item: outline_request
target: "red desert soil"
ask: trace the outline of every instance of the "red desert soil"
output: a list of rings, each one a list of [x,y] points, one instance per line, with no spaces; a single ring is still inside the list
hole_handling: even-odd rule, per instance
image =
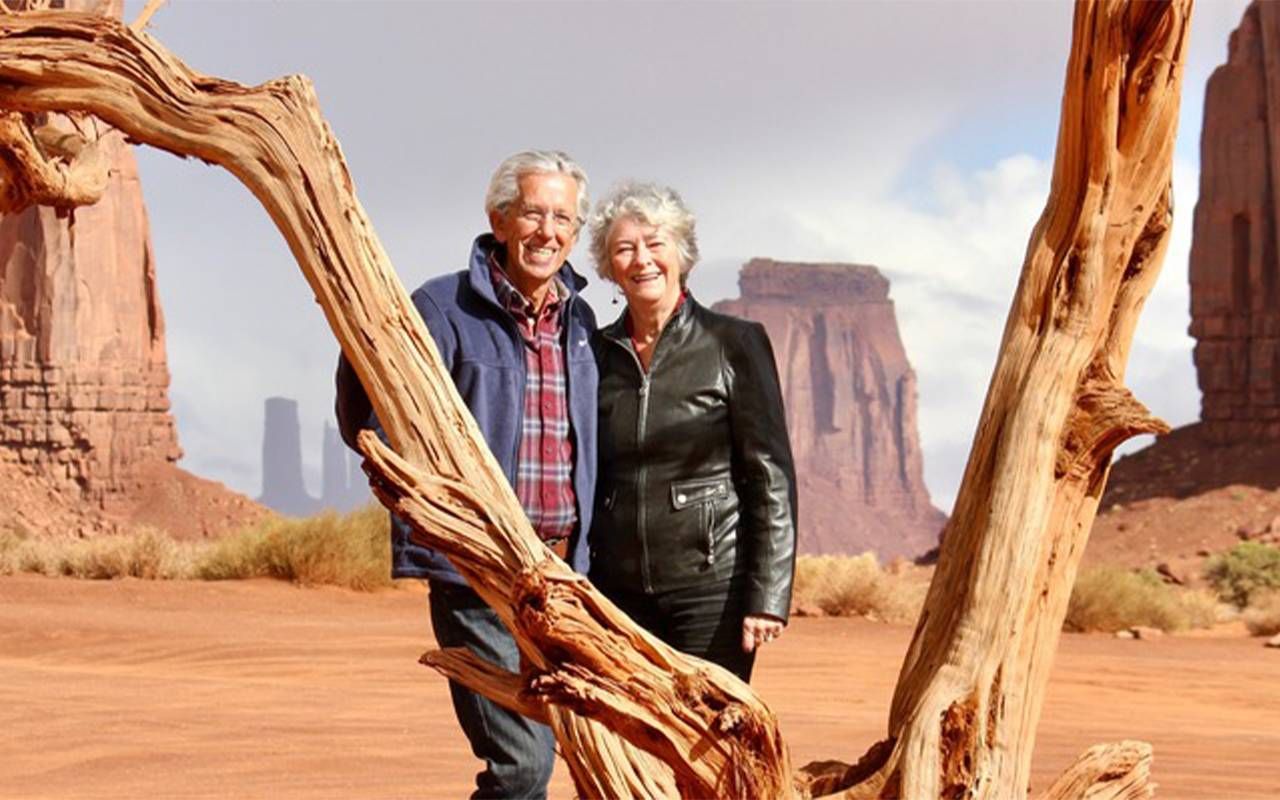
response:
[[[179,539],[197,539],[217,536],[255,524],[274,512],[217,482],[198,477],[167,461],[140,465],[136,473],[136,485],[126,495],[110,497],[103,509],[87,503],[76,493],[67,492],[48,480],[29,474],[13,464],[0,463],[0,531],[7,528],[53,536],[93,536],[107,533],[130,532],[146,527],[162,530]]]
[[[0,582],[0,797],[167,798],[216,797],[464,797],[476,765],[452,719],[444,681],[415,661],[431,644],[423,591],[417,586],[367,595],[334,589],[304,589],[273,581],[215,583],[122,581],[95,582],[16,575]],[[1104,636],[1066,635],[1063,640],[1048,695],[1035,763],[1034,788],[1038,791],[1088,745],[1132,737],[1154,742],[1160,798],[1271,798],[1280,795],[1275,759],[1280,750],[1280,693],[1274,689],[1280,651],[1264,649],[1259,639],[1210,637],[1126,641]],[[780,715],[797,765],[818,758],[854,759],[883,732],[888,700],[911,629],[846,619],[797,619],[784,639],[761,658],[756,684]],[[554,777],[552,797],[573,796],[562,765]]]
[[[215,481],[200,477],[169,463],[155,463],[139,468],[139,486],[134,492],[105,511],[125,520],[126,527],[148,526],[166,531],[176,538],[193,539],[214,537],[252,525],[273,514],[271,510]]]
[[[1205,440],[1199,424],[1191,424],[1158,438],[1152,445],[1116,461],[1085,554],[1086,565],[1115,564],[1132,567],[1152,567],[1164,562],[1178,575],[1193,582],[1198,576],[1206,553],[1218,553],[1238,543],[1240,528],[1259,536],[1269,527],[1280,528],[1280,444],[1262,442],[1245,445],[1219,446]]]

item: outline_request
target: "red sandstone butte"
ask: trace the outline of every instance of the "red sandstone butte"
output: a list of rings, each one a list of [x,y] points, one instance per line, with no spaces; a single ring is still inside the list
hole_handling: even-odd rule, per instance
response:
[[[1195,211],[1190,261],[1191,333],[1197,340],[1194,355],[1202,397],[1201,422],[1181,427],[1142,450],[1115,461],[1101,506],[1112,513],[1098,517],[1086,559],[1150,567],[1164,559],[1198,564],[1200,551],[1226,550],[1236,542],[1236,531],[1265,523],[1276,511],[1274,493],[1280,486],[1280,282],[1280,254],[1276,253],[1280,216],[1275,200],[1280,178],[1280,5],[1254,2],[1230,38],[1227,62],[1216,69],[1206,85],[1202,131],[1200,192]]]
[[[920,556],[935,546],[946,517],[932,505],[922,477],[922,458],[916,423],[916,379],[902,345],[887,281],[874,266],[848,264],[803,264],[754,258],[743,267],[739,279],[741,298],[715,303],[715,310],[763,323],[772,341],[782,383],[789,430],[798,473],[800,504],[799,552],[810,554],[875,552],[881,559]]]
[[[1216,69],[1207,83],[1202,127],[1200,189],[1194,219],[1190,264],[1192,334],[1197,340],[1194,357],[1203,398],[1201,415],[1206,439],[1219,445],[1280,438],[1280,259],[1277,254],[1280,208],[1275,201],[1280,188],[1280,4],[1255,2],[1248,7],[1238,28],[1231,35],[1227,62]]]
[[[263,509],[218,484],[189,475],[174,466],[181,453],[170,407],[163,318],[156,286],[156,268],[135,160],[122,135],[88,119],[78,125],[104,131],[98,146],[112,170],[108,188],[99,203],[69,211],[37,207],[0,218],[0,477],[0,526],[63,533],[92,533],[145,524],[166,528],[179,535],[205,535],[261,517]],[[66,6],[79,9],[99,8],[97,0],[72,0]],[[119,16],[120,0],[112,0],[108,10]]]

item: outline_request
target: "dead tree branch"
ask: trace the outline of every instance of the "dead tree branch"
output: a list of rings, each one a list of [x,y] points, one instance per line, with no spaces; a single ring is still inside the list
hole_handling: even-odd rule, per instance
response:
[[[1153,284],[1168,241],[1172,157],[1191,1],[1125,2],[1089,0],[1077,3],[1050,197],[1031,239],[955,509],[946,530],[937,569],[899,678],[891,711],[888,740],[875,751],[883,761],[870,776],[845,784],[845,796],[1008,798],[1024,792],[1047,678],[1076,572],[1102,494],[1113,448],[1135,433],[1165,430],[1121,384],[1139,310]]]
[[[147,4],[134,21],[130,24],[130,28],[135,32],[141,32],[146,29],[155,13],[164,5],[166,0],[148,0]]]

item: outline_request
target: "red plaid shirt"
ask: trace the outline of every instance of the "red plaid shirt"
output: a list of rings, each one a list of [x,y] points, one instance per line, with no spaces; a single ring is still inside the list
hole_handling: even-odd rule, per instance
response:
[[[556,540],[569,536],[577,522],[576,499],[572,478],[574,449],[568,416],[566,366],[561,341],[561,321],[568,290],[558,278],[554,280],[543,308],[538,312],[510,281],[492,254],[489,259],[490,275],[498,300],[515,321],[525,344],[526,376],[522,432],[516,466],[516,493],[536,533],[544,540]]]

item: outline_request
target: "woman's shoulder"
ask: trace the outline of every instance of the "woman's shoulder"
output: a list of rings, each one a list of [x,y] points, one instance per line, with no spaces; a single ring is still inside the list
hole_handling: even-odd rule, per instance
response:
[[[730,345],[740,345],[767,335],[762,323],[714,310],[699,303],[698,308],[701,325],[710,333]]]

